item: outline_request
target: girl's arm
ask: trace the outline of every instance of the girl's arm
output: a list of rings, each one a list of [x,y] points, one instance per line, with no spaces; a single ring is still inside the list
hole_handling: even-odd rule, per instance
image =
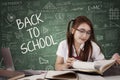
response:
[[[73,58],[68,58],[65,64],[64,61],[63,57],[57,56],[55,66],[55,70],[62,70],[67,69],[72,66],[72,64],[75,59]]]

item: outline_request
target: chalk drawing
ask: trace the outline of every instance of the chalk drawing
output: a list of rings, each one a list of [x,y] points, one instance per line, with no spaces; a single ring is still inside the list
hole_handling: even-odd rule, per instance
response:
[[[120,24],[119,26],[117,23],[110,21],[110,27],[116,27],[120,28]]]
[[[54,70],[54,67],[51,65],[49,65],[45,67],[45,71],[46,69],[47,71],[50,70]]]
[[[65,14],[63,13],[56,13],[55,16],[56,19],[63,20],[65,18]]]
[[[79,7],[71,9],[73,11],[80,11],[84,9],[83,7]]]
[[[21,39],[22,38],[23,40],[23,34],[20,29],[19,32],[14,32],[16,39]]]
[[[65,34],[65,30],[63,31],[58,32],[53,35],[54,36],[56,37],[56,41],[58,42],[64,39],[65,39],[66,35]]]
[[[120,12],[119,8],[110,8],[109,11],[109,19],[112,20],[119,20],[120,16]]]
[[[34,65],[31,64],[27,66],[32,70],[36,69],[35,68],[35,65]]]
[[[47,33],[48,32],[48,28],[44,27],[43,28],[43,34]]]
[[[99,41],[104,39],[104,36],[102,35],[98,35],[97,34],[96,39]]]
[[[25,62],[21,60],[23,58],[15,58],[14,60],[14,64],[23,64]]]
[[[43,58],[44,57],[39,57],[39,64],[48,64],[49,62],[49,61]]]
[[[48,2],[43,8],[44,9],[57,9],[53,3],[52,2]]]

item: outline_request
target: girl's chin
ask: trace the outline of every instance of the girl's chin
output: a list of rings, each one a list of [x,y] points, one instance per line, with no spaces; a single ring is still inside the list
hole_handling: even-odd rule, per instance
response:
[[[82,44],[86,42],[87,41],[83,40],[80,39],[78,40],[75,41],[79,44]]]
[[[85,41],[80,41],[77,43],[81,44],[85,43]]]

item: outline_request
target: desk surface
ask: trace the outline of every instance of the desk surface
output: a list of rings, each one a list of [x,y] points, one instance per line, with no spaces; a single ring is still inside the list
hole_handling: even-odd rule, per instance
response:
[[[120,75],[116,75],[118,76],[108,76],[104,77],[105,79],[106,80],[120,80]]]

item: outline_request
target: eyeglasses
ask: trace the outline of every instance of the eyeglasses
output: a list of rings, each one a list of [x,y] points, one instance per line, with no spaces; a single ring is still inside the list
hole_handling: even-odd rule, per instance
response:
[[[91,31],[86,31],[83,29],[76,29],[75,27],[76,30],[80,32],[80,34],[85,34],[86,33],[89,37],[91,35]]]

